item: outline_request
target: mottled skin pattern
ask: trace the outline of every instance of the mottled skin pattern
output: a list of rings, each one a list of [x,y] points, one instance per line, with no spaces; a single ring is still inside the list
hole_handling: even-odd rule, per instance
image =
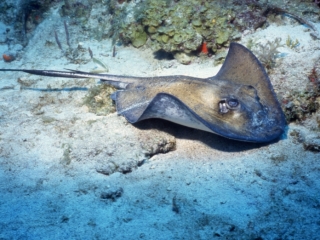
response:
[[[62,72],[64,71],[2,69],[1,71],[22,71],[38,75],[75,78],[88,77],[98,78],[107,84],[113,85],[119,89],[112,97],[116,102],[117,112],[125,117],[131,124],[149,118],[162,118],[186,126],[218,134],[225,137],[241,141],[260,142],[267,142],[278,138],[284,131],[286,125],[284,115],[278,102],[269,79],[263,67],[255,56],[247,49],[240,44],[232,43],[227,57],[220,71],[216,76],[204,79],[184,76],[171,76],[148,78],[129,77],[104,74],[94,74],[78,71]]]

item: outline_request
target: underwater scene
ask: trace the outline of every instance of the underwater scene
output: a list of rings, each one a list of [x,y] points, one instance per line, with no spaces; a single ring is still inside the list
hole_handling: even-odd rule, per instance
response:
[[[315,0],[91,0],[1,0],[0,7],[0,143],[0,240],[27,239],[131,239],[165,240],[222,239],[266,240],[295,239],[319,239],[320,233],[320,1]]]

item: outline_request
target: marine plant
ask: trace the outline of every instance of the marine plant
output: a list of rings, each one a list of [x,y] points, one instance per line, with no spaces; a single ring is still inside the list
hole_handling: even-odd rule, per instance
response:
[[[292,49],[296,47],[300,44],[297,38],[294,42],[288,34],[287,40],[286,38],[286,43],[287,47],[291,48]]]

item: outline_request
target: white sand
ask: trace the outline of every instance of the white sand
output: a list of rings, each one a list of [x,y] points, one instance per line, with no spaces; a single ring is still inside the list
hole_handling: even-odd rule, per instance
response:
[[[319,154],[304,150],[302,144],[289,134],[295,130],[306,136],[313,136],[313,141],[319,140],[319,130],[314,132],[302,125],[290,124],[284,136],[276,143],[261,145],[233,141],[208,133],[187,128],[159,120],[145,121],[136,127],[131,125],[122,117],[114,113],[107,116],[96,116],[81,104],[87,91],[38,91],[47,88],[91,87],[99,81],[72,80],[34,76],[23,73],[1,72],[0,88],[11,87],[15,89],[0,90],[0,239],[221,239],[317,239],[320,231],[320,180]],[[74,47],[80,40],[85,48],[90,47],[96,57],[105,63],[112,74],[140,76],[183,75],[206,77],[215,75],[220,67],[213,67],[213,59],[195,59],[191,65],[181,65],[175,60],[155,60],[151,50],[117,46],[117,56],[113,59],[111,41],[98,42],[76,33],[79,29],[70,25],[71,42]],[[284,47],[280,50],[286,54],[270,77],[277,93],[281,94],[289,89],[301,89],[308,80],[307,76],[320,57],[319,40],[312,40],[305,27],[295,24],[272,26],[243,37],[243,44],[248,38],[272,40],[280,36],[284,44],[288,35],[299,40],[300,45],[294,50]],[[21,59],[10,63],[0,62],[0,68],[62,69],[66,68],[86,70],[92,70],[97,66],[92,62],[85,64],[72,64],[61,52],[56,45],[46,46],[46,41],[54,41],[53,29],[57,29],[64,48],[66,49],[62,20],[54,11],[37,29]],[[176,150],[163,154],[156,154],[149,159],[145,154],[153,146],[176,140]],[[27,82],[35,79],[34,90],[21,90],[17,78],[21,78]],[[122,191],[122,195],[114,200],[101,198],[102,193]],[[280,76],[285,71],[285,82],[280,82]],[[97,171],[111,171],[108,176]],[[121,173],[127,169],[132,171],[126,174]]]

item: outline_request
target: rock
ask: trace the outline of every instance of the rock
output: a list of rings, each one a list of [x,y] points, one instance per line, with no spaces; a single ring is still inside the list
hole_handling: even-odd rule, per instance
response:
[[[307,137],[304,143],[303,144],[304,149],[309,151],[316,152],[320,152],[320,137],[318,136],[314,136],[316,137]]]
[[[100,198],[105,200],[108,199],[114,201],[118,198],[122,196],[123,192],[123,188],[121,187],[118,188],[113,190],[110,190],[106,192],[102,192],[100,196]]]
[[[183,52],[179,52],[174,54],[174,58],[179,62],[186,65],[190,64],[192,59],[189,55]]]

